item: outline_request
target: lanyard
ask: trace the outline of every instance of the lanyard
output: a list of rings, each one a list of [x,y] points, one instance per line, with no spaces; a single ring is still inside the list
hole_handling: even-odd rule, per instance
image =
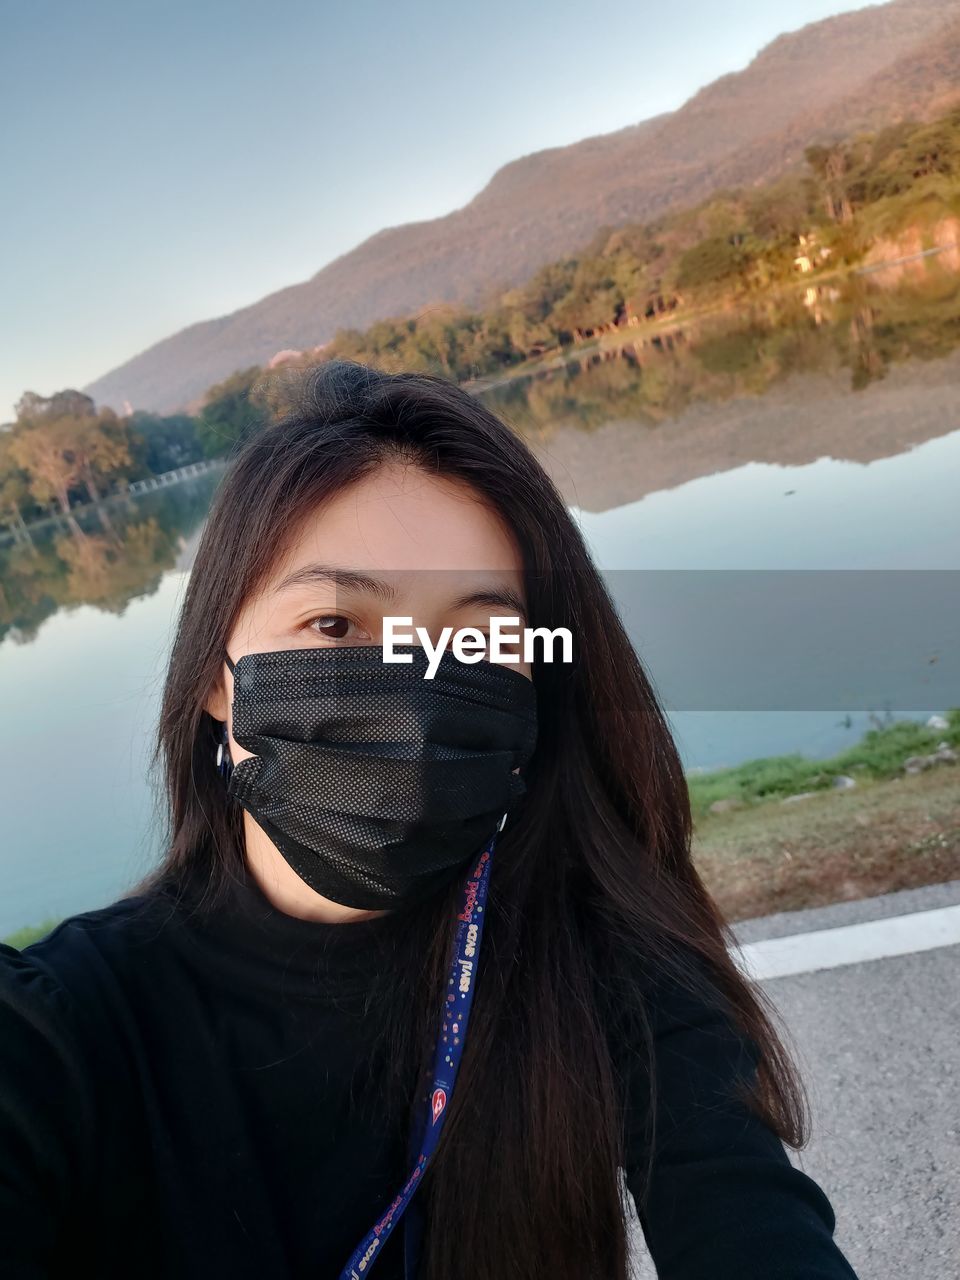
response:
[[[473,996],[492,856],[496,839],[495,833],[484,849],[464,884],[462,902],[458,917],[455,956],[450,970],[440,1029],[435,1045],[432,1081],[426,1100],[428,1109],[421,1127],[420,1150],[412,1170],[400,1192],[353,1252],[340,1275],[340,1280],[360,1280],[368,1274],[382,1247],[408,1206],[439,1140],[463,1051]],[[409,1271],[420,1225],[419,1219],[415,1233],[408,1238],[407,1265]],[[505,814],[496,832],[504,826]]]

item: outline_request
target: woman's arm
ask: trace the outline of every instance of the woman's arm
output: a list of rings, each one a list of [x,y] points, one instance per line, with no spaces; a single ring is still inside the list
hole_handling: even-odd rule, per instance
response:
[[[835,1219],[831,1204],[815,1180],[792,1165],[782,1142],[737,1096],[737,1081],[753,1079],[757,1050],[726,1015],[721,1002],[696,997],[672,982],[660,981],[652,1009],[656,1067],[654,1161],[647,1199],[641,1202],[642,1162],[649,1150],[640,1139],[643,1101],[628,1109],[628,1143],[636,1157],[628,1159],[627,1178],[659,1280],[856,1280],[855,1273],[833,1239]]]
[[[84,1187],[87,1173],[81,1157],[92,1141],[92,1120],[70,1024],[70,1005],[54,977],[40,963],[6,945],[0,944],[0,1274],[23,1280],[49,1280],[54,1271],[64,1226]]]

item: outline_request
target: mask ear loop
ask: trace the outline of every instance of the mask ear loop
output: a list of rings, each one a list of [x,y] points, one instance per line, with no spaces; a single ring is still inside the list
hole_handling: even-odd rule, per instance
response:
[[[216,766],[218,774],[227,782],[233,771],[233,763],[230,757],[229,746],[229,736],[226,722],[219,722],[220,740],[217,745],[216,756]]]
[[[234,768],[229,749],[229,735],[226,721],[218,721],[220,739],[217,746],[216,755],[216,767],[218,774],[228,782]],[[234,673],[234,664],[229,655],[225,650],[225,661],[232,674]]]

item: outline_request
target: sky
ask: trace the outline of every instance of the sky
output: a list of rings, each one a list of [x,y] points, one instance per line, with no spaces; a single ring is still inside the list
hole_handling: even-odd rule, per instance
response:
[[[81,387],[186,324],[226,313],[310,275],[381,228],[445,214],[469,202],[501,165],[526,153],[610,131],[677,107],[720,74],[741,69],[777,34],[864,4],[839,0],[672,0],[601,6],[566,0],[534,5],[495,0],[470,5],[441,0],[185,0],[0,0],[0,289],[0,422],[13,418],[13,404],[26,388],[47,395],[66,387]]]

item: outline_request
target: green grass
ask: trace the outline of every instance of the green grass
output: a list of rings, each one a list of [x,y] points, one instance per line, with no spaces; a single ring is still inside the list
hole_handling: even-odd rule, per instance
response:
[[[904,760],[911,755],[932,753],[943,740],[955,747],[960,746],[960,708],[953,708],[945,714],[949,727],[943,730],[929,729],[921,722],[905,720],[866,733],[860,742],[838,755],[825,759],[812,759],[797,753],[748,761],[734,767],[691,776],[689,782],[692,809],[697,817],[705,816],[711,804],[719,799],[733,799],[748,805],[803,792],[831,789],[834,778],[842,775],[880,780],[900,775]]]
[[[6,944],[20,950],[46,936],[60,921],[56,919],[49,919],[38,925],[23,927],[12,934],[0,940]]]

